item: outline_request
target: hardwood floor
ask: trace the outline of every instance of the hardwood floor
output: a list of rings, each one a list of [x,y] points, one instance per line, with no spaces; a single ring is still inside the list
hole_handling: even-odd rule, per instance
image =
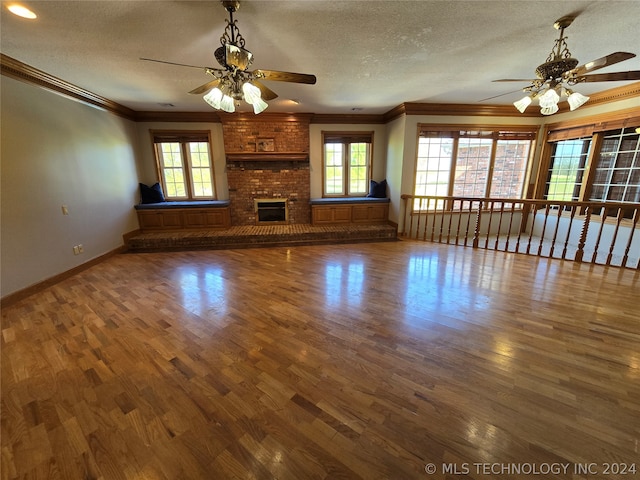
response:
[[[402,242],[118,255],[2,311],[2,478],[127,479],[289,479],[638,478],[640,467],[640,272],[437,244]],[[636,473],[614,474],[635,462]]]

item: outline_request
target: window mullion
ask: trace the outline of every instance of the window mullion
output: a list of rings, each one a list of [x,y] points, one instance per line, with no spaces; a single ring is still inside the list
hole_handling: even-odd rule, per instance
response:
[[[590,150],[586,162],[583,180],[579,194],[578,201],[588,201],[591,193],[592,185],[594,181],[596,171],[601,149],[604,136],[602,132],[593,133]]]
[[[349,196],[350,174],[350,143],[346,141],[343,145],[343,194]]]
[[[194,198],[193,193],[192,173],[191,170],[192,167],[191,162],[191,158],[188,146],[188,142],[183,139],[181,139],[180,143],[182,152],[184,168],[185,181],[187,190],[188,198]]]
[[[451,158],[449,181],[447,193],[447,196],[453,196],[455,179],[456,168],[457,164],[458,151],[459,135],[453,135],[453,145],[452,149]],[[454,204],[452,199],[445,202],[446,210],[452,210]]]
[[[487,175],[487,180],[485,184],[484,197],[490,197],[491,188],[492,184],[493,177],[494,167],[497,151],[498,143],[498,139],[494,136],[492,144],[492,150],[490,156]]]

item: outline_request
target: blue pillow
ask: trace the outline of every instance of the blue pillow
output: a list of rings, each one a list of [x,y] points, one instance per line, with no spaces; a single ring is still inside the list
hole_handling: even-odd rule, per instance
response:
[[[162,189],[161,184],[157,183],[150,187],[144,184],[139,183],[141,196],[141,201],[140,203],[144,204],[165,202],[165,198]]]
[[[386,179],[380,182],[376,182],[372,180],[370,182],[370,190],[367,197],[378,198],[386,198],[387,183]]]

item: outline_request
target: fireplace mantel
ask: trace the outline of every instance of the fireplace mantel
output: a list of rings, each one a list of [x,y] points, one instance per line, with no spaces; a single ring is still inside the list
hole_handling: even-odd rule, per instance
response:
[[[227,161],[232,162],[249,162],[272,161],[298,161],[305,162],[309,160],[309,154],[306,152],[240,152],[236,153],[227,153],[226,156]]]

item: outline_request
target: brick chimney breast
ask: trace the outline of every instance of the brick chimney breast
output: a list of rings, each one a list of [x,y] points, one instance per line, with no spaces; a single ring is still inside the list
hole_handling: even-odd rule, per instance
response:
[[[232,225],[256,225],[255,200],[279,198],[288,199],[288,223],[293,224],[307,224],[311,221],[310,200],[309,131],[310,115],[270,114],[263,112],[259,117],[242,114],[226,115],[222,116],[223,135],[227,162],[227,175]]]

